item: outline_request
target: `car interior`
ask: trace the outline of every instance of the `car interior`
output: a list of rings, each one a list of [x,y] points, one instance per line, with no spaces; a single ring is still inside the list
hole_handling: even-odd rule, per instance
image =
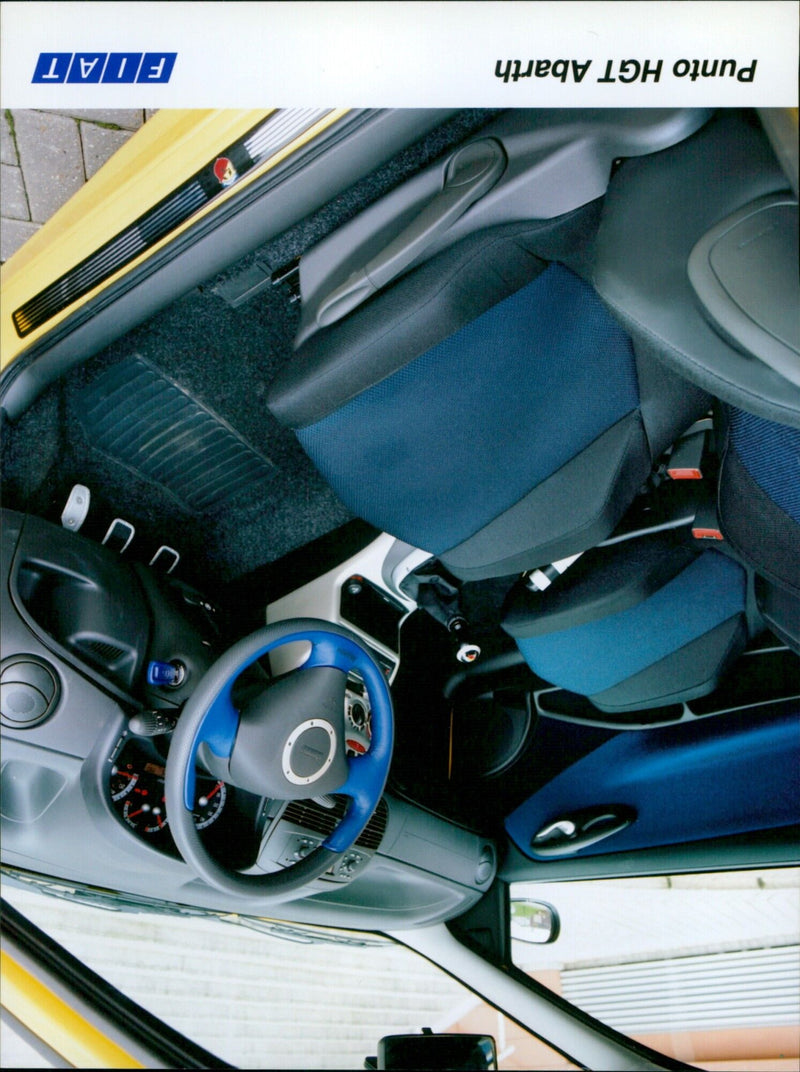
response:
[[[91,301],[4,375],[2,574],[2,856],[8,874],[53,876],[151,901],[281,917],[289,920],[394,931],[462,917],[499,880],[644,873],[680,859],[719,867],[795,860],[800,802],[800,328],[798,320],[797,182],[770,113],[686,109],[355,112],[134,273]],[[250,158],[244,141],[225,152],[243,174]]]

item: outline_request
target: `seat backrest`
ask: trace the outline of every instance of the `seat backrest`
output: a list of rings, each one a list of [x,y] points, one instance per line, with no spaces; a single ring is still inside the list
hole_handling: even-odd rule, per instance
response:
[[[275,416],[296,428],[298,439],[336,493],[355,514],[411,544],[438,556],[457,577],[469,580],[514,573],[588,548],[609,534],[649,473],[655,447],[662,449],[707,406],[707,397],[668,374],[644,377],[629,339],[605,309],[588,283],[559,260],[575,260],[597,220],[594,206],[565,221],[507,226],[470,237],[388,288],[342,321],[313,335],[273,384],[268,401]]]

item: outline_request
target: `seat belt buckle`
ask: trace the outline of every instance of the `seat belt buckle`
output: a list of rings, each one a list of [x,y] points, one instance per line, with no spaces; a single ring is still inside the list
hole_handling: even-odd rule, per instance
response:
[[[699,540],[708,540],[723,541],[724,537],[720,525],[716,504],[713,499],[709,498],[699,506],[692,524],[692,536]]]
[[[712,423],[710,418],[704,418],[693,425],[675,444],[666,465],[666,472],[671,480],[703,480],[704,459],[707,447],[709,434],[712,429]]]

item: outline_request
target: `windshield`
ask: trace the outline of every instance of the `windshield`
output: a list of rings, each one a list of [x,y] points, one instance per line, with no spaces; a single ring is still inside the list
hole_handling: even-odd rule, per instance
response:
[[[335,930],[241,917],[111,910],[62,898],[70,888],[61,884],[59,897],[48,896],[43,890],[3,883],[3,896],[38,926],[141,1006],[224,1060],[243,1068],[360,1068],[384,1035],[415,1033],[428,1026],[435,1032],[486,1033],[496,1038],[500,1069],[527,1068],[530,1052],[536,1053],[536,1068],[573,1069],[574,1064],[509,1021],[451,977],[410,950],[374,933]],[[6,1030],[3,1039],[3,1067],[47,1067],[47,1063]]]

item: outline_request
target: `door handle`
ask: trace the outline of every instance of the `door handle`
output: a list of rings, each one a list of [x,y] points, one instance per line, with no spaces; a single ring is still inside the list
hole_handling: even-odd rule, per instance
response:
[[[531,839],[531,848],[536,856],[545,857],[563,856],[577,852],[614,835],[629,826],[635,821],[637,812],[627,805],[612,805],[583,809],[551,820],[537,831]]]

